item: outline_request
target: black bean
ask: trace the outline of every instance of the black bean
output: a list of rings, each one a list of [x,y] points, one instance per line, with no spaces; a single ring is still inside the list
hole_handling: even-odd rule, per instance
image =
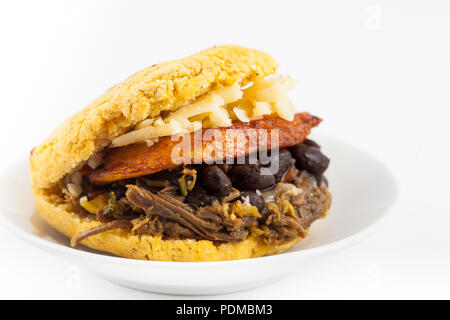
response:
[[[258,165],[234,165],[230,172],[230,177],[234,187],[240,190],[257,190],[255,189],[263,190],[268,189],[274,186],[276,182],[275,178],[268,168],[265,168]]]
[[[204,166],[201,171],[200,177],[202,184],[207,191],[220,197],[225,197],[230,195],[231,191],[232,183],[229,177],[216,165],[211,165],[209,166]]]
[[[320,149],[322,147],[319,144],[314,141],[309,139],[305,139],[302,143],[308,146],[315,147]]]
[[[219,199],[213,195],[209,195],[206,191],[200,184],[196,184],[192,191],[189,192],[185,199],[185,202],[192,206],[196,208],[207,206],[213,204],[211,203]]]
[[[318,148],[309,146],[304,144],[298,144],[290,149],[291,153],[296,160],[296,164],[297,168],[301,170],[305,170],[315,175],[320,175],[324,173],[328,167],[330,162],[329,158],[324,155]]]
[[[271,167],[274,167],[278,169],[274,174],[276,181],[276,182],[280,182],[286,173],[291,167],[294,161],[294,160],[290,152],[286,149],[281,149],[280,151],[279,149],[279,153],[277,156],[273,156],[271,162]],[[279,163],[274,163],[274,161],[276,161]]]
[[[242,192],[240,197],[239,200],[241,200],[243,203],[247,197],[250,203],[250,204],[258,208],[258,210],[261,214],[264,209],[265,205],[264,199],[254,191],[245,191],[243,192]]]

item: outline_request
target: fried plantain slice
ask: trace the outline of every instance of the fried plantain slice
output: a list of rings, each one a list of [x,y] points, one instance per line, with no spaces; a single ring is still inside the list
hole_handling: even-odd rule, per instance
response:
[[[205,162],[209,162],[245,156],[258,151],[270,150],[276,147],[283,148],[295,145],[303,141],[309,134],[312,128],[318,125],[323,120],[308,113],[297,113],[292,121],[288,121],[275,116],[266,117],[260,120],[254,120],[246,123],[238,122],[227,128],[207,129],[202,129],[202,140],[194,140],[200,131],[177,137],[163,137],[151,147],[144,143],[131,145],[109,150],[105,158],[103,166],[91,172],[89,176],[91,183],[98,185],[102,185],[125,179],[135,178],[168,169],[172,169],[182,165]]]

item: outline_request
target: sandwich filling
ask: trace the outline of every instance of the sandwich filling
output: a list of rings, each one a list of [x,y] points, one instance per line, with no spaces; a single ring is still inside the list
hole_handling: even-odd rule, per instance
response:
[[[213,90],[188,105],[154,119],[145,120],[127,133],[113,140],[110,147],[92,156],[82,168],[66,176],[62,184],[62,196],[79,212],[101,222],[99,226],[76,235],[72,240],[73,247],[90,236],[116,229],[128,229],[131,233],[174,239],[189,239],[231,242],[241,241],[252,235],[259,237],[269,244],[280,244],[305,236],[312,222],[325,216],[331,204],[331,197],[324,174],[330,162],[318,144],[306,138],[312,128],[318,125],[321,120],[306,113],[296,114],[287,93],[295,84],[290,77],[278,76],[260,81],[247,88],[242,88],[237,84],[231,87]],[[228,137],[230,131],[243,133]],[[215,133],[205,138],[212,128]],[[195,140],[199,133],[201,138],[200,142]]]

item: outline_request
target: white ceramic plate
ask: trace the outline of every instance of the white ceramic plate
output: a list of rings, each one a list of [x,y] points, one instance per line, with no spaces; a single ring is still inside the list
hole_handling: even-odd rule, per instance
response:
[[[236,261],[193,263],[143,261],[120,258],[85,248],[77,249],[70,248],[68,240],[46,225],[35,211],[32,193],[29,183],[28,163],[26,159],[16,161],[1,175],[0,198],[2,205],[0,216],[1,223],[16,235],[35,246],[89,269],[101,276],[114,282],[132,288],[161,293],[189,295],[219,294],[238,291],[256,287],[276,280],[296,271],[300,271],[312,259],[358,242],[371,233],[386,214],[396,198],[396,183],[388,169],[373,157],[351,146],[327,137],[320,137],[316,139],[323,147],[325,153],[331,158],[332,162],[327,174],[334,200],[330,214],[327,218],[313,224],[309,237],[285,253],[273,256]]]

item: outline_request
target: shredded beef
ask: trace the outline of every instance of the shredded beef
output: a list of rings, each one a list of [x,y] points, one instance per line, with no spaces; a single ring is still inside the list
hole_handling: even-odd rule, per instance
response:
[[[268,239],[268,243],[281,243],[292,240],[299,236],[304,237],[306,236],[305,232],[302,226],[295,220],[291,217],[287,216],[281,216],[280,220],[273,220],[272,227],[275,232]]]
[[[164,231],[168,237],[178,239],[184,239],[188,238],[193,239],[201,239],[201,237],[187,228],[186,228],[175,222],[172,222],[168,221],[164,224],[165,227]]]
[[[331,204],[332,198],[326,187],[322,185],[321,186],[317,185],[315,178],[304,170],[293,181],[295,186],[303,190],[303,192],[292,199],[292,205],[298,208],[297,213],[299,221],[303,228],[309,228],[314,221],[324,216]]]
[[[127,220],[116,220],[106,223],[104,223],[98,226],[91,229],[89,229],[79,234],[71,239],[71,246],[74,247],[82,241],[94,235],[108,231],[114,230],[117,229],[128,229],[132,227],[132,224]]]
[[[173,221],[186,228],[205,239],[217,241],[241,241],[248,235],[248,231],[243,230],[239,230],[231,232],[224,230],[225,225],[219,222],[218,218],[208,219],[202,219],[195,215],[194,211],[187,205],[182,202],[162,193],[156,194],[144,189],[130,184],[126,195],[128,199],[133,206],[144,210],[149,216],[158,216]]]
[[[307,235],[306,231],[314,221],[325,216],[331,204],[331,198],[323,173],[329,161],[321,152],[319,146],[306,142],[300,146],[292,149],[292,154],[286,149],[282,149],[276,159],[279,163],[278,170],[272,168],[268,163],[225,165],[220,166],[203,164],[190,167],[181,167],[134,179],[122,180],[108,186],[96,187],[90,185],[86,188],[89,199],[99,194],[108,194],[108,201],[104,208],[97,212],[97,220],[104,223],[100,226],[86,231],[74,237],[73,242],[77,243],[95,234],[118,228],[131,228],[131,232],[140,235],[146,234],[173,239],[192,239],[231,242],[241,241],[247,238],[250,232],[258,234],[269,244],[281,244]],[[74,199],[66,192],[66,200],[79,207],[78,199]],[[262,175],[264,169],[266,174]]]

